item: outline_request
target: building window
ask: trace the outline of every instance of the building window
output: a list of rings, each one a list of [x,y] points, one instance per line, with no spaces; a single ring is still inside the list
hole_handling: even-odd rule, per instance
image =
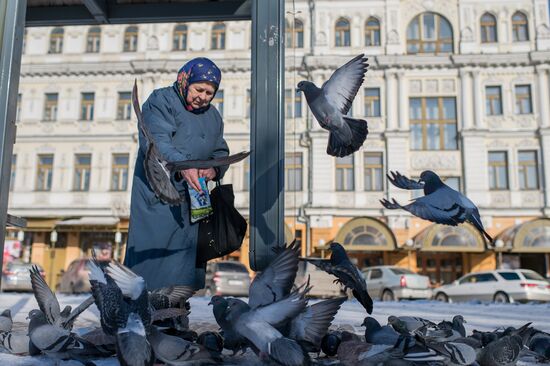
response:
[[[301,151],[296,153],[285,153],[285,187],[286,191],[302,191],[303,187],[302,183],[303,171],[303,160]]]
[[[365,46],[380,46],[381,43],[380,38],[380,22],[375,17],[370,17],[367,21],[365,25]]]
[[[518,151],[518,164],[519,186],[520,190],[535,190],[539,188],[537,153],[537,152],[532,150],[530,151]]]
[[[41,155],[38,155],[37,170],[36,191],[50,191],[52,186],[53,162],[54,157],[53,154],[45,154]]]
[[[245,116],[246,118],[250,118],[251,112],[251,91],[252,90],[248,89],[246,91],[245,111]]]
[[[381,152],[364,152],[364,191],[383,191],[383,157]]]
[[[211,103],[214,105],[219,112],[222,117],[224,114],[224,91],[222,90],[218,90],[215,95]]]
[[[518,42],[529,41],[528,25],[527,16],[520,12],[516,12],[512,17],[512,25],[513,41]]]
[[[426,98],[410,98],[410,118],[412,139],[411,140],[411,150],[457,150],[457,144],[456,107],[454,97],[428,97]]]
[[[117,120],[130,120],[132,111],[131,92],[119,92],[118,94],[117,113]]]
[[[249,191],[250,187],[250,159],[248,156],[243,162],[243,191]]]
[[[63,48],[63,44],[64,30],[63,28],[58,27],[53,29],[50,35],[50,38],[49,49],[48,53],[53,54],[57,54],[62,53]]]
[[[12,156],[11,168],[11,172],[10,181],[9,191],[13,191],[14,186],[15,182],[16,174],[17,156],[18,155],[14,154]]]
[[[226,49],[225,48],[225,36],[226,28],[224,24],[222,23],[217,23],[212,27],[211,38],[211,49],[216,50]]]
[[[378,117],[381,115],[380,102],[380,88],[364,88],[364,102],[365,116],[370,117]]]
[[[136,26],[130,26],[125,29],[124,35],[123,46],[123,52],[135,52],[137,51],[138,39],[138,27]]]
[[[87,37],[86,50],[87,53],[99,53],[100,51],[101,34],[101,30],[100,27],[93,27],[89,29]]]
[[[291,118],[295,117],[297,118],[302,117],[302,92],[295,92],[293,93],[292,89],[285,89],[285,118]]]
[[[451,26],[447,19],[435,13],[427,12],[417,16],[412,20],[407,29],[407,54],[428,53],[450,53],[453,49],[453,36]]]
[[[480,23],[481,31],[481,43],[493,43],[497,42],[498,38],[497,32],[496,19],[492,14],[486,13],[482,15]]]
[[[113,154],[112,159],[111,188],[112,191],[126,191],[128,184],[129,158],[129,154]]]
[[[22,95],[20,92],[17,97],[16,113],[16,117],[15,117],[17,122],[19,122],[21,117],[21,109],[22,99]]]
[[[295,19],[293,28],[291,28],[290,24],[287,19],[285,22],[286,28],[285,32],[286,42],[286,47],[291,48],[304,48],[304,28],[302,20]]]
[[[74,175],[73,190],[76,191],[89,191],[90,178],[91,170],[91,154],[76,154],[75,157]]]
[[[504,190],[508,189],[508,169],[507,152],[498,151],[496,152],[489,152],[488,161],[489,159],[489,188],[492,190]]]
[[[486,115],[491,116],[498,115],[502,115],[502,107],[501,86],[486,86],[485,90],[486,98]]]
[[[58,102],[58,93],[46,93],[45,96],[45,100],[43,118],[44,121],[53,121],[57,120]]]
[[[532,112],[531,93],[531,89],[530,85],[515,85],[515,114],[531,114]]]
[[[187,43],[188,29],[187,25],[183,24],[179,24],[174,28],[173,37],[173,50],[178,51],[182,51],[187,49]]]
[[[85,121],[89,121],[93,120],[94,112],[94,104],[95,94],[93,93],[81,93],[81,107],[80,120]]]
[[[336,176],[336,191],[354,191],[354,161],[353,159],[354,155],[350,155],[345,157],[339,158],[335,158]]]
[[[336,22],[335,27],[335,47],[349,47],[351,43],[350,38],[350,24],[348,20],[341,18]]]

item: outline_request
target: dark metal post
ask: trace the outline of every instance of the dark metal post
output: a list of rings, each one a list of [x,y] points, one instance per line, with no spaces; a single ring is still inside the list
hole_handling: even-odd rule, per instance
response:
[[[251,126],[251,138],[250,189],[250,246],[249,257],[251,269],[261,271],[267,266],[275,253],[271,250],[272,246],[284,243],[284,141],[285,143],[283,104],[284,80],[284,0],[252,0],[252,49]]]
[[[8,200],[11,172],[12,155],[16,132],[15,122],[22,48],[25,22],[26,0],[0,1],[0,67],[1,71],[0,76],[0,252],[3,253],[6,228]],[[0,261],[0,273],[3,265]]]

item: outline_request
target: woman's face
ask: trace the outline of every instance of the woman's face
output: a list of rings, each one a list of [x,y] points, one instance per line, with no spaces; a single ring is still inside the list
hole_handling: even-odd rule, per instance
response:
[[[205,107],[210,103],[213,98],[215,91],[215,87],[211,83],[207,82],[199,82],[191,84],[188,88],[186,101],[193,109],[197,109]]]

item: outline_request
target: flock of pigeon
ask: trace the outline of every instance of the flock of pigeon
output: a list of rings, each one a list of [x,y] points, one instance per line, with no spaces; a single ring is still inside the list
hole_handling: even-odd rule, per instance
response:
[[[550,363],[550,334],[534,329],[529,323],[517,329],[510,327],[500,331],[466,333],[463,316],[457,315],[450,322],[444,321],[437,324],[423,318],[390,316],[385,326],[370,316],[364,317],[365,337],[331,327],[336,314],[347,297],[332,298],[309,304],[308,293],[313,286],[308,282],[297,288],[294,283],[300,260],[307,260],[336,277],[336,281],[347,287],[370,315],[373,309],[373,303],[366,289],[365,280],[339,243],[331,243],[331,259],[315,260],[299,257],[300,246],[295,242],[289,245],[275,248],[276,257],[263,272],[257,274],[250,286],[248,303],[241,299],[213,296],[210,301],[215,319],[220,328],[219,332],[208,331],[198,334],[190,329],[188,300],[194,293],[190,287],[176,286],[148,291],[144,279],[117,262],[101,264],[93,260],[88,273],[93,294],[74,310],[69,305],[62,310],[56,297],[35,267],[30,272],[33,289],[39,308],[29,311],[28,331],[13,331],[10,310],[4,311],[0,317],[0,344],[6,352],[18,355],[33,355],[45,354],[53,358],[78,360],[87,366],[94,365],[93,360],[116,356],[122,366],[150,366],[158,362],[170,365],[213,365],[231,361],[233,357],[250,349],[258,356],[258,364],[276,364],[290,366],[318,364],[365,365],[462,365],[503,366],[514,365],[521,356],[528,356],[537,361]],[[75,332],[73,326],[76,318],[94,302],[99,310],[100,327],[82,334]]]

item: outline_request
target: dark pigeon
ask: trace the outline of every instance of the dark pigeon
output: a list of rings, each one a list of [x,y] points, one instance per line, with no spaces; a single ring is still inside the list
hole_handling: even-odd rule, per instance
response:
[[[186,340],[181,338],[165,334],[153,326],[150,333],[149,338],[156,357],[167,364],[176,366],[183,365],[210,365],[218,363],[221,357],[209,351],[203,346]]]
[[[481,350],[478,355],[477,360],[481,366],[500,366],[515,365],[520,355],[520,353],[523,347],[522,338],[518,335],[509,335],[492,342]]]
[[[379,345],[388,345],[395,346],[402,335],[388,325],[382,326],[380,324],[377,320],[371,317],[365,317],[365,318],[361,326],[365,326],[365,340],[367,343]]]
[[[197,343],[202,345],[207,349],[214,352],[221,353],[224,347],[223,339],[219,333],[211,331],[207,331],[202,333],[198,336]]]
[[[7,332],[12,330],[13,320],[12,321],[11,310],[9,309],[5,309],[0,316],[0,332]]]
[[[464,222],[469,222],[485,237],[492,243],[493,239],[485,230],[482,223],[478,209],[474,203],[465,196],[451,188],[441,181],[440,177],[432,171],[427,170],[421,173],[419,182],[417,182],[406,177],[397,172],[392,172],[387,177],[393,185],[399,188],[411,190],[420,189],[424,189],[424,196],[413,200],[411,203],[404,206],[400,205],[394,198],[391,202],[386,199],[380,201],[385,208],[390,209],[403,209],[420,218],[440,224],[455,226]]]
[[[211,298],[209,305],[213,305],[213,313],[216,321],[222,330],[222,335],[224,342],[224,348],[233,351],[233,356],[240,350],[243,354],[249,345],[248,339],[236,332],[230,322],[226,319],[228,312],[229,303],[227,299],[221,296],[216,295]],[[242,306],[241,304],[240,308],[243,311],[247,311],[251,309],[244,301]]]
[[[364,54],[360,54],[336,70],[328,80],[319,88],[310,81],[302,81],[298,83],[297,90],[304,92],[308,105],[321,127],[329,131],[329,139],[327,149],[327,153],[332,156],[343,157],[353,153],[362,146],[368,134],[368,128],[367,121],[346,116],[350,109],[353,101],[364,80],[365,74],[369,65],[366,63],[368,59],[364,57]]]
[[[367,291],[367,286],[363,275],[355,265],[350,261],[344,248],[338,243],[332,242],[330,246],[332,253],[330,259],[303,259],[313,264],[324,271],[337,277],[335,281],[344,285],[345,289],[351,288],[354,296],[362,305],[366,309],[367,313],[371,314],[373,310],[373,302]]]
[[[163,202],[170,205],[178,205],[185,200],[185,196],[179,194],[171,180],[171,173],[185,169],[194,168],[203,169],[213,167],[218,167],[235,163],[245,159],[249,154],[249,152],[243,152],[229,156],[214,159],[204,160],[195,160],[175,162],[168,162],[162,155],[155,144],[155,139],[153,135],[147,127],[143,119],[138,99],[137,82],[136,79],[132,92],[132,104],[138,120],[138,127],[147,143],[147,149],[145,154],[144,165],[145,173],[149,184],[159,199]]]
[[[95,302],[93,296],[88,297],[83,303],[73,310],[72,310],[71,306],[66,306],[61,312],[60,305],[55,294],[49,287],[41,275],[37,266],[33,266],[30,270],[30,277],[34,295],[38,304],[40,309],[43,313],[50,324],[61,327],[65,329],[71,330],[74,322],[78,316]]]
[[[322,339],[321,344],[321,349],[325,355],[330,356],[336,356],[339,346],[341,342],[341,332],[332,331],[327,333]]]
[[[464,319],[462,315],[457,315],[453,317],[452,322],[447,321],[443,321],[438,324],[439,328],[444,329],[449,329],[457,331],[461,336],[462,337],[466,337],[466,331],[463,323],[467,323],[465,319]]]

